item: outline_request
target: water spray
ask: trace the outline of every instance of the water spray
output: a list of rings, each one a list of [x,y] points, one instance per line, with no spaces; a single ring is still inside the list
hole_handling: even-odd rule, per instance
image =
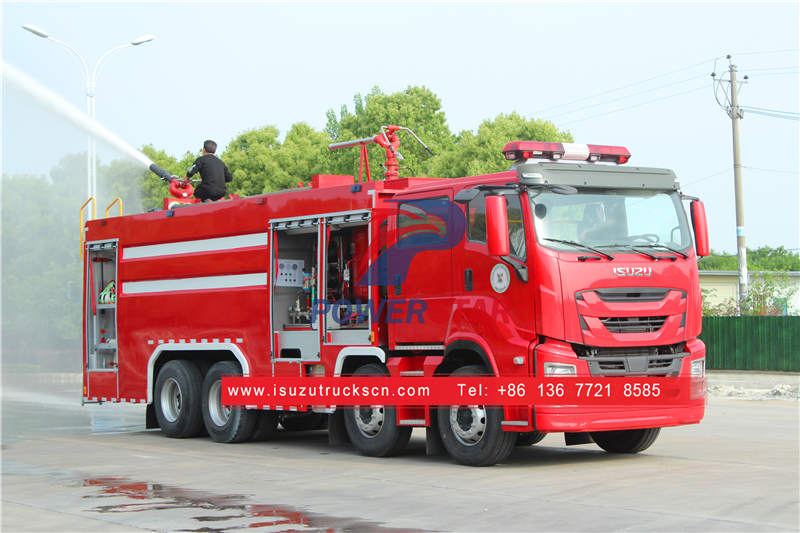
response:
[[[9,84],[33,97],[38,103],[67,120],[93,137],[101,139],[130,157],[169,183],[175,176],[171,175],[168,171],[157,165],[145,154],[130,145],[97,121],[87,115],[55,93],[48,89],[39,82],[8,63],[0,63],[3,77]]]

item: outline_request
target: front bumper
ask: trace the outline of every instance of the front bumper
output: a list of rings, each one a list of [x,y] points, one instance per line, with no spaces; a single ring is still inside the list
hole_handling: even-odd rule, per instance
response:
[[[579,432],[620,430],[675,426],[700,423],[704,415],[705,405],[700,406],[640,409],[613,409],[599,410],[585,408],[565,407],[552,406],[535,408],[534,413],[535,430],[546,432]]]
[[[705,413],[705,401],[697,402],[706,398],[706,379],[698,379],[692,390],[692,402],[685,405],[655,406],[651,407],[553,406],[532,406],[529,412],[527,408],[506,408],[505,420],[520,420],[520,423],[504,423],[504,429],[511,431],[576,432],[605,431],[676,426],[700,423]],[[535,347],[533,351],[533,363],[536,376],[544,376],[544,362],[553,362],[574,365],[577,371],[577,378],[592,376],[587,360],[577,357],[570,344],[558,341],[548,341]],[[686,355],[682,360],[678,377],[685,378],[691,377],[691,362],[705,357],[705,345],[698,339],[693,339],[686,342]],[[606,377],[606,379],[618,379],[623,376]]]

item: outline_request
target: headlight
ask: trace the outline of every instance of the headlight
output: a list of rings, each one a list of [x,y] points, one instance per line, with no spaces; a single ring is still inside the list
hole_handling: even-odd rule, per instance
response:
[[[577,370],[575,365],[569,364],[558,363],[550,362],[544,362],[544,376],[573,376],[577,375]]]
[[[694,360],[691,363],[691,377],[705,377],[705,358],[700,359]]]

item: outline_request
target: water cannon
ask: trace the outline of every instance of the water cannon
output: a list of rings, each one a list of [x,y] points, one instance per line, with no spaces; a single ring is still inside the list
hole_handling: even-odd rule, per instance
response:
[[[150,163],[149,169],[163,180],[169,184],[169,191],[172,197],[186,201],[190,199],[197,201],[192,198],[194,193],[194,188],[188,181],[180,178],[154,163]]]
[[[149,170],[150,170],[162,179],[168,183],[171,183],[172,180],[177,177],[165,169],[161,167],[154,163],[149,164]]]
[[[362,181],[362,171],[366,166],[367,176],[367,181],[371,180],[367,150],[366,145],[374,143],[385,149],[386,155],[386,160],[383,166],[385,170],[385,180],[399,179],[399,168],[411,168],[409,167],[399,167],[398,160],[403,160],[403,157],[398,150],[400,142],[398,133],[402,131],[407,132],[432,155],[436,155],[410,128],[393,125],[387,125],[380,128],[380,133],[372,137],[368,137],[347,141],[332,143],[327,146],[330,150],[354,146],[360,146],[359,182]]]

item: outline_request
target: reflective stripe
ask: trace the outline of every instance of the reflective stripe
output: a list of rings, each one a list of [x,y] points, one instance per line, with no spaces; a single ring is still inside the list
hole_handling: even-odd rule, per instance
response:
[[[172,279],[146,281],[122,282],[122,293],[128,294],[152,293],[197,290],[207,290],[225,288],[231,288],[255,286],[267,286],[267,273],[262,273],[249,274]]]
[[[255,233],[250,234],[208,239],[192,240],[160,244],[124,247],[122,251],[122,260],[174,255],[188,253],[207,252],[259,246],[266,246],[268,242],[268,233]]]

